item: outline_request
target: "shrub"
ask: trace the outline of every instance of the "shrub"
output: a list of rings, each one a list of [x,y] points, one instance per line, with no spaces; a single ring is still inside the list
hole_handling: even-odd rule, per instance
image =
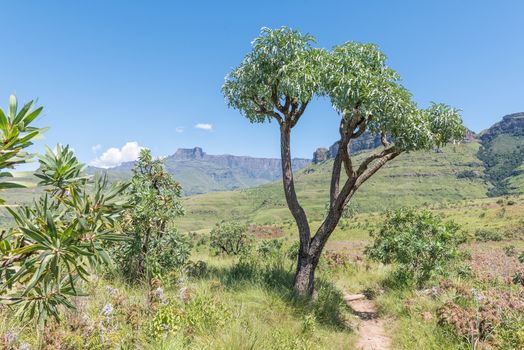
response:
[[[175,304],[168,304],[163,306],[158,309],[150,322],[149,327],[149,334],[154,338],[158,339],[167,337],[169,335],[175,336],[179,330],[180,332],[180,326],[182,322],[182,310]]]
[[[475,232],[475,239],[480,242],[495,241],[500,241],[502,240],[502,236],[496,232],[492,230],[484,229],[477,229]]]
[[[272,257],[277,255],[281,252],[283,244],[281,240],[277,239],[272,239],[270,240],[264,240],[258,245],[257,249],[257,253],[262,256],[265,257]]]
[[[514,284],[524,286],[524,271],[517,271],[514,275],[513,274],[512,281]]]
[[[286,251],[286,257],[287,257],[292,260],[297,260],[300,244],[299,240],[295,241],[291,244],[290,245]]]
[[[177,231],[175,230],[170,232],[166,232],[163,236],[155,237],[150,242],[145,266],[149,277],[154,278],[158,278],[165,275],[171,271],[181,268],[186,262],[190,256],[191,252],[191,248],[187,239]]]
[[[138,161],[133,170],[133,175],[128,192],[130,203],[130,208],[123,217],[122,224],[129,237],[128,241],[114,247],[114,253],[118,258],[119,264],[124,275],[128,280],[133,281],[160,277],[173,269],[182,267],[189,257],[190,253],[190,245],[187,239],[178,232],[174,225],[174,220],[184,213],[180,203],[181,187],[166,170],[161,160],[152,158],[150,151],[145,149],[140,152]]]
[[[511,257],[512,257],[516,255],[516,249],[514,245],[508,245],[503,247],[503,250],[506,256]]]
[[[467,264],[463,264],[465,265],[458,266],[456,272],[459,277],[464,278],[470,278],[474,276],[471,266]]]
[[[385,264],[397,264],[397,276],[400,282],[405,283],[415,282],[419,287],[437,273],[441,273],[449,262],[457,257],[457,247],[463,238],[459,233],[459,226],[452,222],[445,222],[428,211],[417,211],[410,209],[399,209],[399,210],[387,212],[386,218],[378,232],[369,232],[374,239],[373,245],[366,248],[366,254],[371,258]]]
[[[493,336],[495,345],[497,349],[505,350],[518,349],[524,349],[524,316],[518,312],[507,312],[502,318],[500,325],[496,328]]]
[[[253,240],[252,236],[248,232],[246,226],[235,222],[222,222],[215,226],[210,233],[211,247],[222,253],[229,255],[238,255],[247,252],[250,248]]]
[[[456,295],[454,301],[448,301],[437,310],[439,324],[451,327],[453,331],[464,339],[470,344],[475,344],[482,340],[495,345],[505,344],[506,347],[502,347],[496,346],[497,349],[520,349],[521,346],[512,347],[513,344],[519,344],[522,338],[519,339],[518,331],[514,333],[523,324],[513,317],[517,315],[522,315],[524,305],[518,294],[507,291],[503,291],[494,289],[481,292],[475,289],[468,290],[462,286],[456,286]],[[512,321],[516,321],[516,324],[511,324]]]

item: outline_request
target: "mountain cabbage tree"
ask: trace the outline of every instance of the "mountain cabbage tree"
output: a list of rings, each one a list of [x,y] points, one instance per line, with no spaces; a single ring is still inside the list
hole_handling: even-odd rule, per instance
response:
[[[283,26],[278,29],[263,28],[260,36],[253,41],[252,49],[240,64],[228,74],[222,90],[229,106],[236,109],[253,123],[277,121],[280,131],[283,187],[288,207],[297,224],[300,242],[294,288],[299,295],[311,295],[314,290],[314,276],[323,248],[340,220],[345,207],[361,185],[386,164],[403,153],[418,150],[428,150],[462,138],[465,132],[461,119],[457,110],[443,104],[433,104],[427,109],[419,108],[413,100],[410,92],[401,85],[398,73],[386,65],[386,57],[375,45],[349,42],[335,47],[330,51],[313,47],[314,38]],[[291,160],[291,131],[303,116],[308,105],[315,96],[324,96],[328,98],[338,115],[339,145],[333,164],[327,214],[319,228],[312,234],[307,216],[296,195]],[[349,142],[360,137],[367,131],[381,136],[382,147],[356,164],[348,149]]]

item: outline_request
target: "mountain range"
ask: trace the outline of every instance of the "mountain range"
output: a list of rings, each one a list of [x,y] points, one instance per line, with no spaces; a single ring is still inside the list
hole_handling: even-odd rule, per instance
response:
[[[182,185],[185,195],[192,195],[210,192],[225,191],[250,188],[270,183],[281,178],[281,161],[277,158],[258,158],[246,156],[224,155],[212,155],[205,153],[199,146],[189,149],[179,149],[173,154],[163,159],[166,168]],[[469,130],[463,143],[474,143],[475,152],[467,155],[471,157],[470,162],[482,165],[479,169],[463,169],[455,175],[459,178],[464,179],[480,178],[488,184],[485,190],[486,194],[492,196],[521,193],[524,185],[524,113],[515,113],[503,117],[501,121],[477,135]],[[314,152],[312,159],[293,158],[293,167],[295,171],[315,165],[323,164],[333,158],[339,148],[336,142],[328,148],[321,147]],[[368,151],[381,145],[379,136],[365,133],[360,137],[349,144],[350,153],[356,154]],[[126,179],[132,175],[133,162],[128,162],[113,168],[105,169],[93,167],[88,168],[89,173],[106,173],[111,180]],[[412,173],[409,166],[405,169],[405,173]],[[435,159],[436,165],[441,161]]]
[[[163,159],[166,168],[182,186],[185,195],[189,195],[217,191],[225,191],[253,187],[280,179],[281,173],[281,160],[276,158],[258,158],[246,156],[222,155],[210,155],[206,153],[199,146],[191,149],[179,149],[173,154]],[[126,179],[132,175],[132,168],[136,162],[127,162],[116,167],[107,169],[88,167],[88,173],[106,173],[111,180]],[[308,159],[295,158],[292,162],[294,171],[300,169],[308,165],[312,161]]]

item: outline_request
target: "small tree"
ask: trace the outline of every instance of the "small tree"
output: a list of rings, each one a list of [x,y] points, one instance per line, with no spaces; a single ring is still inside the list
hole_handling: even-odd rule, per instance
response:
[[[461,140],[465,131],[457,111],[443,104],[433,104],[429,109],[419,109],[411,99],[411,95],[399,82],[399,75],[386,65],[386,58],[375,45],[349,42],[328,51],[312,47],[313,37],[285,27],[274,30],[263,28],[260,36],[253,41],[253,47],[239,66],[226,77],[223,92],[229,106],[237,109],[252,122],[276,121],[280,128],[283,187],[288,207],[297,224],[300,243],[294,287],[298,295],[312,294],[314,289],[314,274],[324,247],[341,218],[343,210],[360,186],[388,162],[405,152],[441,146],[452,140]],[[296,195],[291,159],[291,130],[297,125],[314,95],[327,95],[340,117],[338,129],[340,134],[338,151],[334,160],[331,179],[329,210],[316,233],[312,236],[307,217]],[[359,165],[355,164],[348,150],[349,142],[367,131],[381,136],[383,148],[367,157]],[[343,174],[346,178],[341,185]]]
[[[139,278],[150,278],[152,274],[163,273],[180,266],[188,259],[190,252],[189,243],[179,234],[174,226],[175,219],[184,213],[180,201],[182,188],[166,170],[161,160],[153,159],[149,150],[143,149],[140,153],[138,161],[134,168],[129,192],[131,207],[124,217],[124,228],[127,232],[131,232],[132,239],[124,244],[123,253],[120,258],[125,273],[130,280],[135,280]]]
[[[434,275],[443,272],[446,266],[457,257],[457,248],[463,237],[459,233],[459,226],[452,222],[445,222],[428,211],[417,212],[412,209],[401,209],[387,212],[385,220],[378,231],[370,233],[374,240],[373,244],[366,248],[366,254],[375,260],[385,264],[396,264],[398,268],[397,273],[403,283],[415,282],[419,288]]]
[[[235,222],[224,222],[216,225],[210,233],[211,247],[219,251],[228,255],[238,255],[246,251],[249,247],[252,241],[246,226]]]

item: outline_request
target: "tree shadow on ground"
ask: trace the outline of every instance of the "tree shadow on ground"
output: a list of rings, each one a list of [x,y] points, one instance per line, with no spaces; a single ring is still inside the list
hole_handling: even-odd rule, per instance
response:
[[[208,267],[205,273],[193,277],[193,278],[210,280],[217,279],[230,291],[251,288],[261,288],[279,298],[294,309],[294,313],[299,317],[307,315],[314,314],[319,325],[341,331],[350,329],[344,314],[347,310],[342,293],[336,288],[334,284],[322,278],[316,278],[315,296],[313,299],[296,296],[293,290],[294,273],[292,267],[286,267],[284,263],[248,262],[241,261],[228,267]]]

